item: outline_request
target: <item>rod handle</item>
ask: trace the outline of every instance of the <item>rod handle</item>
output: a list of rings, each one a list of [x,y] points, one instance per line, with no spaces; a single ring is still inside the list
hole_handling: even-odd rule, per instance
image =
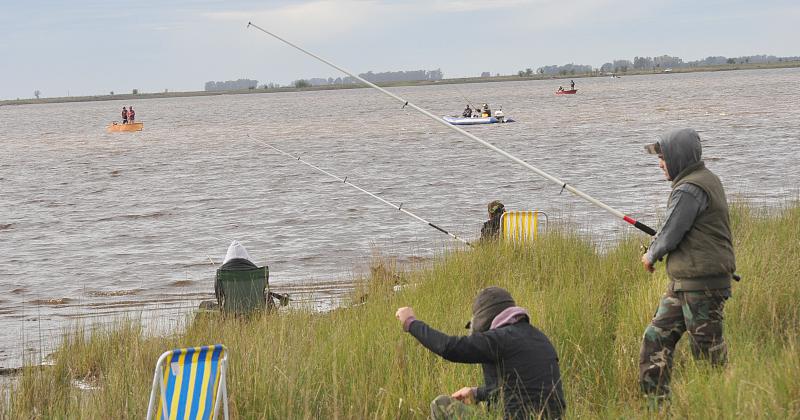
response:
[[[632,225],[638,229],[646,233],[651,236],[656,236],[656,231],[648,226],[626,215],[623,218],[623,220]]]
[[[650,227],[638,221],[637,220],[634,224],[634,228],[635,227],[646,233],[651,236],[655,236],[656,235],[656,231]]]

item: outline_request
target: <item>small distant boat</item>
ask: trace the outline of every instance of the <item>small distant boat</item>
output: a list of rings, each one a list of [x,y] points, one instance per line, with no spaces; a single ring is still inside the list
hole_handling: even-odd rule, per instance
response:
[[[454,125],[475,125],[486,124],[503,123],[512,122],[515,120],[506,118],[500,119],[493,117],[463,117],[443,116],[442,118],[447,122]]]
[[[558,95],[563,94],[575,94],[577,91],[577,89],[572,89],[570,90],[565,90],[557,91],[554,93]]]
[[[143,122],[135,122],[131,123],[123,124],[117,122],[113,122],[107,126],[107,132],[128,132],[143,131]]]

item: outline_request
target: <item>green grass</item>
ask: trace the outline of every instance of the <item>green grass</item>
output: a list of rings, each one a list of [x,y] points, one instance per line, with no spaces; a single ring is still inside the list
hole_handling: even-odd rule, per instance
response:
[[[0,413],[9,418],[141,418],[145,414],[154,365],[159,353],[175,347],[220,343],[228,345],[230,365],[228,387],[231,413],[234,418],[424,418],[430,401],[437,395],[480,383],[480,366],[448,363],[427,351],[401,329],[393,314],[399,306],[414,306],[417,317],[450,334],[463,334],[474,294],[482,287],[496,284],[509,289],[520,305],[529,309],[533,323],[550,337],[559,353],[570,418],[648,418],[667,414],[649,414],[638,391],[637,362],[641,335],[655,309],[667,282],[662,266],[653,276],[643,271],[639,263],[641,236],[632,237],[601,253],[591,243],[568,231],[551,232],[531,247],[497,246],[468,251],[442,251],[428,268],[398,273],[388,261],[377,261],[372,277],[355,295],[367,297],[364,304],[320,314],[307,311],[294,311],[243,319],[198,315],[183,333],[168,337],[147,337],[134,319],[103,331],[70,333],[56,354],[53,368],[26,367],[8,401],[0,402]],[[800,289],[796,267],[800,254],[800,203],[793,203],[778,211],[757,211],[742,205],[734,206],[732,215],[740,283],[736,283],[726,309],[726,336],[729,341],[730,361],[726,368],[718,371],[692,359],[684,338],[677,350],[670,415],[676,418],[800,418]],[[70,384],[77,378],[99,386],[95,391],[81,391]],[[398,294],[391,291],[396,281],[411,285]]]

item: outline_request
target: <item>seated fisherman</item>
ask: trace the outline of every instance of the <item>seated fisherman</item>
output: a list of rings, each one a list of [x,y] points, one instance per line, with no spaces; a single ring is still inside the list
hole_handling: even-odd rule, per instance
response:
[[[488,104],[484,103],[482,106],[482,111],[481,113],[482,117],[491,117],[492,115],[491,109],[490,108]]]
[[[221,273],[224,271],[244,271],[255,270],[258,268],[255,264],[251,262],[251,258],[245,247],[239,242],[235,240],[229,246],[225,257],[221,266],[217,269],[214,288],[218,304],[222,307],[224,302],[224,291],[222,290]]]
[[[245,247],[239,242],[235,240],[230,244],[222,264],[216,272],[215,281],[215,295],[219,304],[223,311],[244,312],[249,312],[255,309],[262,309],[265,304],[268,311],[276,308],[274,298],[278,297],[281,301],[281,305],[285,305],[288,297],[276,294],[268,291],[268,267],[259,267],[255,265]],[[226,295],[234,296],[235,301],[226,303]]]
[[[468,118],[472,117],[473,110],[472,109],[468,103],[465,109],[462,114],[463,117]]]
[[[488,215],[489,219],[482,225],[480,241],[491,240],[495,240],[500,237],[501,227],[501,220],[502,216],[505,211],[504,205],[498,200],[494,200],[488,204]]]

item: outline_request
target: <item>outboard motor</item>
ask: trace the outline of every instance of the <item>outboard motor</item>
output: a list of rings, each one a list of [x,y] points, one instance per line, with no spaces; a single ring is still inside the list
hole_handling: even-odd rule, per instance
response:
[[[504,115],[502,111],[502,109],[499,109],[494,112],[494,116],[498,121],[499,122],[504,122]]]

